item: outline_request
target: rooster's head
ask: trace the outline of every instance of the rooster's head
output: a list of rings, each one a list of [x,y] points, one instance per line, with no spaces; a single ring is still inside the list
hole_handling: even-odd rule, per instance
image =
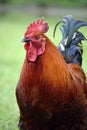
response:
[[[40,19],[31,23],[30,24],[27,28],[27,31],[25,32],[23,42],[25,42],[26,43],[24,47],[25,47],[26,51],[26,56],[28,60],[28,61],[32,61],[32,62],[36,61],[38,55],[40,55],[44,53],[45,49],[45,42],[46,44],[45,40],[46,40],[43,34],[47,32],[49,27],[48,28],[48,23],[46,22],[44,22],[43,18]]]

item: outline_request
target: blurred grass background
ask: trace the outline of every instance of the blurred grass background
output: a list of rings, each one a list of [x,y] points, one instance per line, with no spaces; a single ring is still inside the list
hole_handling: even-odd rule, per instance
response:
[[[43,16],[45,19],[49,24],[49,30],[47,34],[52,41],[57,45],[60,41],[62,36],[59,30],[57,31],[55,39],[53,39],[53,30],[56,23],[59,20],[68,14],[72,14],[75,18],[86,20],[87,20],[87,8],[86,10],[87,4],[87,0],[61,0],[62,1],[54,0],[37,0],[33,2],[31,1],[33,0],[0,0],[0,130],[18,130],[17,123],[18,125],[19,113],[18,106],[17,106],[15,94],[16,86],[20,73],[22,65],[25,55],[25,51],[21,42],[24,33],[28,24],[33,20],[35,20],[40,17]],[[85,41],[84,44],[83,64],[83,68],[86,74],[87,74],[87,41]],[[84,34],[87,38],[87,27],[84,27],[80,29]]]

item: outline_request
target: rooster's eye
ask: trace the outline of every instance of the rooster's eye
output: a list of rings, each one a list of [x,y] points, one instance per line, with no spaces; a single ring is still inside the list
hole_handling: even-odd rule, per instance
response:
[[[40,38],[40,36],[39,35],[32,37],[36,40],[39,40]]]

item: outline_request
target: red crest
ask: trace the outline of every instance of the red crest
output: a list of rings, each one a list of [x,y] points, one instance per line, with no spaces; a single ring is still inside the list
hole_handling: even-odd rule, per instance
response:
[[[44,22],[43,18],[42,18],[38,19],[38,20],[31,23],[27,28],[27,30],[25,34],[25,37],[29,37],[34,36],[40,34],[46,33],[47,32],[49,27],[47,22]]]

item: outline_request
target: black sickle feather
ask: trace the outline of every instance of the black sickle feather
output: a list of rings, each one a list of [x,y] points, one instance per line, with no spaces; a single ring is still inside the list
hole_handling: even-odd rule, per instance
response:
[[[87,40],[84,35],[80,32],[78,30],[80,27],[87,26],[87,22],[80,20],[76,20],[71,16],[73,15],[68,15],[66,16],[60,21],[56,24],[54,29],[53,36],[54,37],[55,37],[55,33],[57,28],[60,23],[64,23],[63,24],[60,29],[62,33],[62,39],[58,47],[58,48],[63,56],[66,62],[69,63],[75,63],[80,65],[81,67],[82,63],[82,52],[83,54],[82,42],[80,41],[85,40]]]
[[[54,37],[55,37],[55,33],[58,25],[63,22],[64,26],[63,24],[60,29],[62,33],[62,41],[66,39],[67,38],[68,38],[67,42],[67,46],[68,45],[72,38],[74,34],[80,27],[87,26],[87,22],[85,22],[81,20],[73,20],[75,19],[71,16],[73,15],[68,15],[66,16],[60,21],[56,24],[54,29],[53,36]]]

